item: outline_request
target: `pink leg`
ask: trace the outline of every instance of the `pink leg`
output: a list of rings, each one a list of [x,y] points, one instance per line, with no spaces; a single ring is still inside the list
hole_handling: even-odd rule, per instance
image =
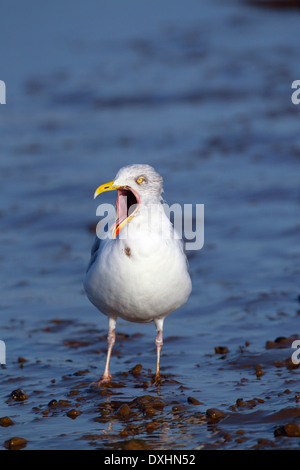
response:
[[[99,388],[102,384],[109,382],[111,380],[112,376],[109,372],[110,361],[111,357],[112,350],[115,342],[115,333],[116,319],[111,317],[109,319],[109,330],[107,338],[108,347],[106,361],[104,372],[100,380],[92,383],[96,383]]]
[[[157,352],[156,373],[155,375],[154,382],[156,384],[160,383],[161,379],[160,374],[160,362],[161,350],[163,343],[163,319],[155,321],[155,322],[157,330],[157,335],[155,341]]]

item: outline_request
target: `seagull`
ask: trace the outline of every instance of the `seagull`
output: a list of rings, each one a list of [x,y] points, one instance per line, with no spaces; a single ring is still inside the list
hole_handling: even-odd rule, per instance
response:
[[[182,306],[187,301],[192,289],[192,285],[183,244],[162,205],[163,179],[151,166],[144,164],[134,164],[120,168],[114,180],[100,186],[95,191],[94,198],[106,191],[117,190],[115,221],[106,238],[100,240],[97,236],[91,251],[91,259],[84,278],[84,287],[88,298],[97,309],[108,317],[107,355],[104,372],[99,381],[95,382],[99,387],[112,380],[112,376],[109,371],[112,351],[115,339],[116,318],[139,323],[154,322],[157,332],[155,343],[157,351],[156,360],[156,372],[153,383],[158,385],[161,381],[160,372],[160,359],[163,342],[163,326],[165,317]]]

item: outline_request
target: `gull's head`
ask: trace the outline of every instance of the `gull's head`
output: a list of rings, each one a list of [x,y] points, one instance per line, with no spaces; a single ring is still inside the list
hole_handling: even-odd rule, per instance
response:
[[[151,166],[144,164],[136,164],[127,166],[121,168],[117,174],[114,180],[99,186],[95,192],[94,199],[102,192],[113,190],[117,190],[118,193],[116,203],[117,213],[115,225],[113,231],[113,239],[118,234],[122,227],[136,216],[141,205],[148,204],[159,203],[161,199],[161,194],[163,191],[162,182],[162,178]]]

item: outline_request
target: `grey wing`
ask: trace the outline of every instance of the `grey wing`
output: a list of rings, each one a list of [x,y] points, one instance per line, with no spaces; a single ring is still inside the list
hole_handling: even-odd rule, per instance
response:
[[[91,249],[91,256],[89,264],[86,272],[88,272],[91,267],[94,263],[97,257],[99,248],[100,246],[101,240],[96,235],[96,237]]]

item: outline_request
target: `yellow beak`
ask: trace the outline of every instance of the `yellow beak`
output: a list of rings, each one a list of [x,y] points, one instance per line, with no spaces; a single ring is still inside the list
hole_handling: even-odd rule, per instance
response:
[[[113,181],[106,183],[102,185],[97,188],[94,194],[94,199],[101,193],[106,192],[104,191],[116,190],[120,188],[120,186],[114,186],[114,181]]]
[[[117,207],[116,221],[115,222],[111,228],[110,226],[110,230],[112,230],[112,238],[115,239],[118,234],[125,224],[129,222],[135,215],[137,211],[137,209],[135,209],[133,213],[131,215],[127,215],[127,216],[124,220],[120,221],[119,222],[119,218],[118,214],[119,208]],[[98,187],[95,192],[94,195],[94,199],[100,194],[107,191],[115,190],[123,188],[127,188],[124,186],[118,186],[114,185],[115,181],[113,180]],[[137,197],[137,202],[139,199],[137,195]]]

